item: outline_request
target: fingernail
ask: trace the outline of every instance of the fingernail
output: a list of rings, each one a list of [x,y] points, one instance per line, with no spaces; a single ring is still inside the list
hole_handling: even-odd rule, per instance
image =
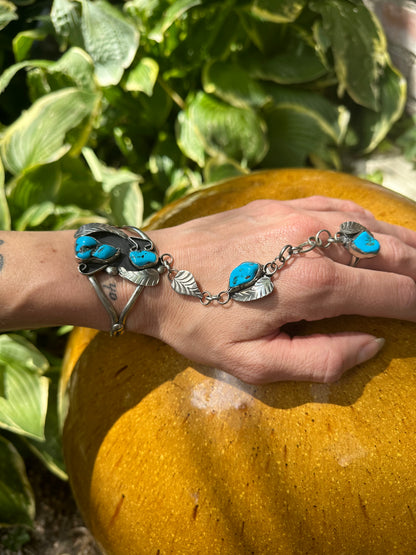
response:
[[[385,343],[385,338],[376,338],[370,342],[364,347],[361,350],[358,354],[357,359],[357,364],[360,364],[370,359],[376,355],[383,347]]]

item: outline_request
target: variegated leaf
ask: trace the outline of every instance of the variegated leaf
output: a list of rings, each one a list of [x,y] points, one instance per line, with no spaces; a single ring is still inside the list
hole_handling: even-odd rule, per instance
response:
[[[271,280],[268,276],[263,276],[252,286],[246,289],[237,292],[232,294],[232,298],[237,301],[242,302],[246,302],[256,300],[266,296],[270,294],[273,290],[274,286]]]
[[[154,286],[158,284],[160,279],[160,275],[158,271],[152,268],[138,271],[128,271],[123,267],[119,267],[119,272],[120,276],[138,285],[147,286]]]
[[[183,270],[179,270],[171,281],[171,285],[175,292],[179,294],[193,296],[200,298],[202,297],[202,293],[199,288],[197,284],[193,275],[189,271]]]

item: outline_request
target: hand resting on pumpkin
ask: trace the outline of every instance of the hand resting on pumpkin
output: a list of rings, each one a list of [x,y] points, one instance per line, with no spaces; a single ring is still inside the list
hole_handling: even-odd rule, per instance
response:
[[[148,232],[160,254],[171,253],[174,267],[192,272],[202,291],[208,290],[214,294],[227,289],[230,272],[242,262],[251,261],[265,264],[274,259],[285,245],[297,246],[324,228],[334,236],[344,221],[356,221],[369,229],[381,245],[380,253],[372,259],[362,259],[357,267],[349,266],[351,256],[342,245],[335,244],[291,257],[285,265],[271,277],[275,289],[268,296],[251,302],[231,301],[224,306],[214,302],[204,307],[197,298],[176,294],[165,274],[157,286],[145,288],[127,319],[127,330],[151,335],[164,341],[192,360],[224,370],[247,382],[259,383],[283,380],[335,381],[348,369],[376,355],[383,346],[384,340],[360,331],[292,337],[282,329],[287,324],[303,320],[312,321],[348,314],[416,321],[416,232],[376,220],[369,212],[352,202],[316,196],[288,201],[256,201],[244,207],[191,221],[176,227]],[[87,278],[78,272],[74,254],[74,231],[52,232],[0,232],[0,297],[1,305],[0,326],[4,330],[71,324],[109,330],[108,317]],[[103,273],[99,282],[120,312],[134,289],[134,283]]]

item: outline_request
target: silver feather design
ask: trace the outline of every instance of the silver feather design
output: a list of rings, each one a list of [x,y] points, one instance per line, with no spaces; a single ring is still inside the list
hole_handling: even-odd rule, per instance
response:
[[[192,296],[200,298],[202,297],[202,293],[199,288],[192,273],[186,270],[179,270],[174,277],[171,282],[171,286],[175,292],[179,294]]]
[[[102,231],[103,232],[114,234],[126,239],[128,237],[123,231],[108,224],[102,223],[88,223],[90,224],[85,224],[80,227],[76,232],[74,236],[76,238],[83,235],[90,235],[90,234]]]
[[[147,286],[154,286],[158,284],[160,279],[160,275],[158,271],[153,268],[136,271],[128,271],[123,267],[119,267],[118,271],[119,271],[120,276],[138,285]]]
[[[256,300],[266,296],[270,294],[273,290],[274,286],[271,280],[268,276],[262,276],[256,283],[250,287],[246,289],[236,292],[231,295],[234,300],[241,302],[246,302]]]

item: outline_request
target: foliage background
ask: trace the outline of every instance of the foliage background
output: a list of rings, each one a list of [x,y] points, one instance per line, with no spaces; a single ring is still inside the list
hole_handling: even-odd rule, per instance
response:
[[[141,225],[144,219],[167,202],[206,184],[261,168],[311,165],[342,170],[346,160],[374,151],[403,112],[406,94],[405,81],[390,62],[384,34],[378,22],[359,0],[129,0],[125,2],[102,0],[24,0],[18,1],[0,0],[0,228],[18,230],[71,229],[90,221],[107,221],[116,225]],[[55,474],[66,477],[60,450],[58,416],[55,391],[59,373],[63,329],[0,335],[0,426],[5,431],[0,441],[0,524],[31,526],[34,514],[34,498],[24,470],[24,456],[28,449],[40,457]]]

